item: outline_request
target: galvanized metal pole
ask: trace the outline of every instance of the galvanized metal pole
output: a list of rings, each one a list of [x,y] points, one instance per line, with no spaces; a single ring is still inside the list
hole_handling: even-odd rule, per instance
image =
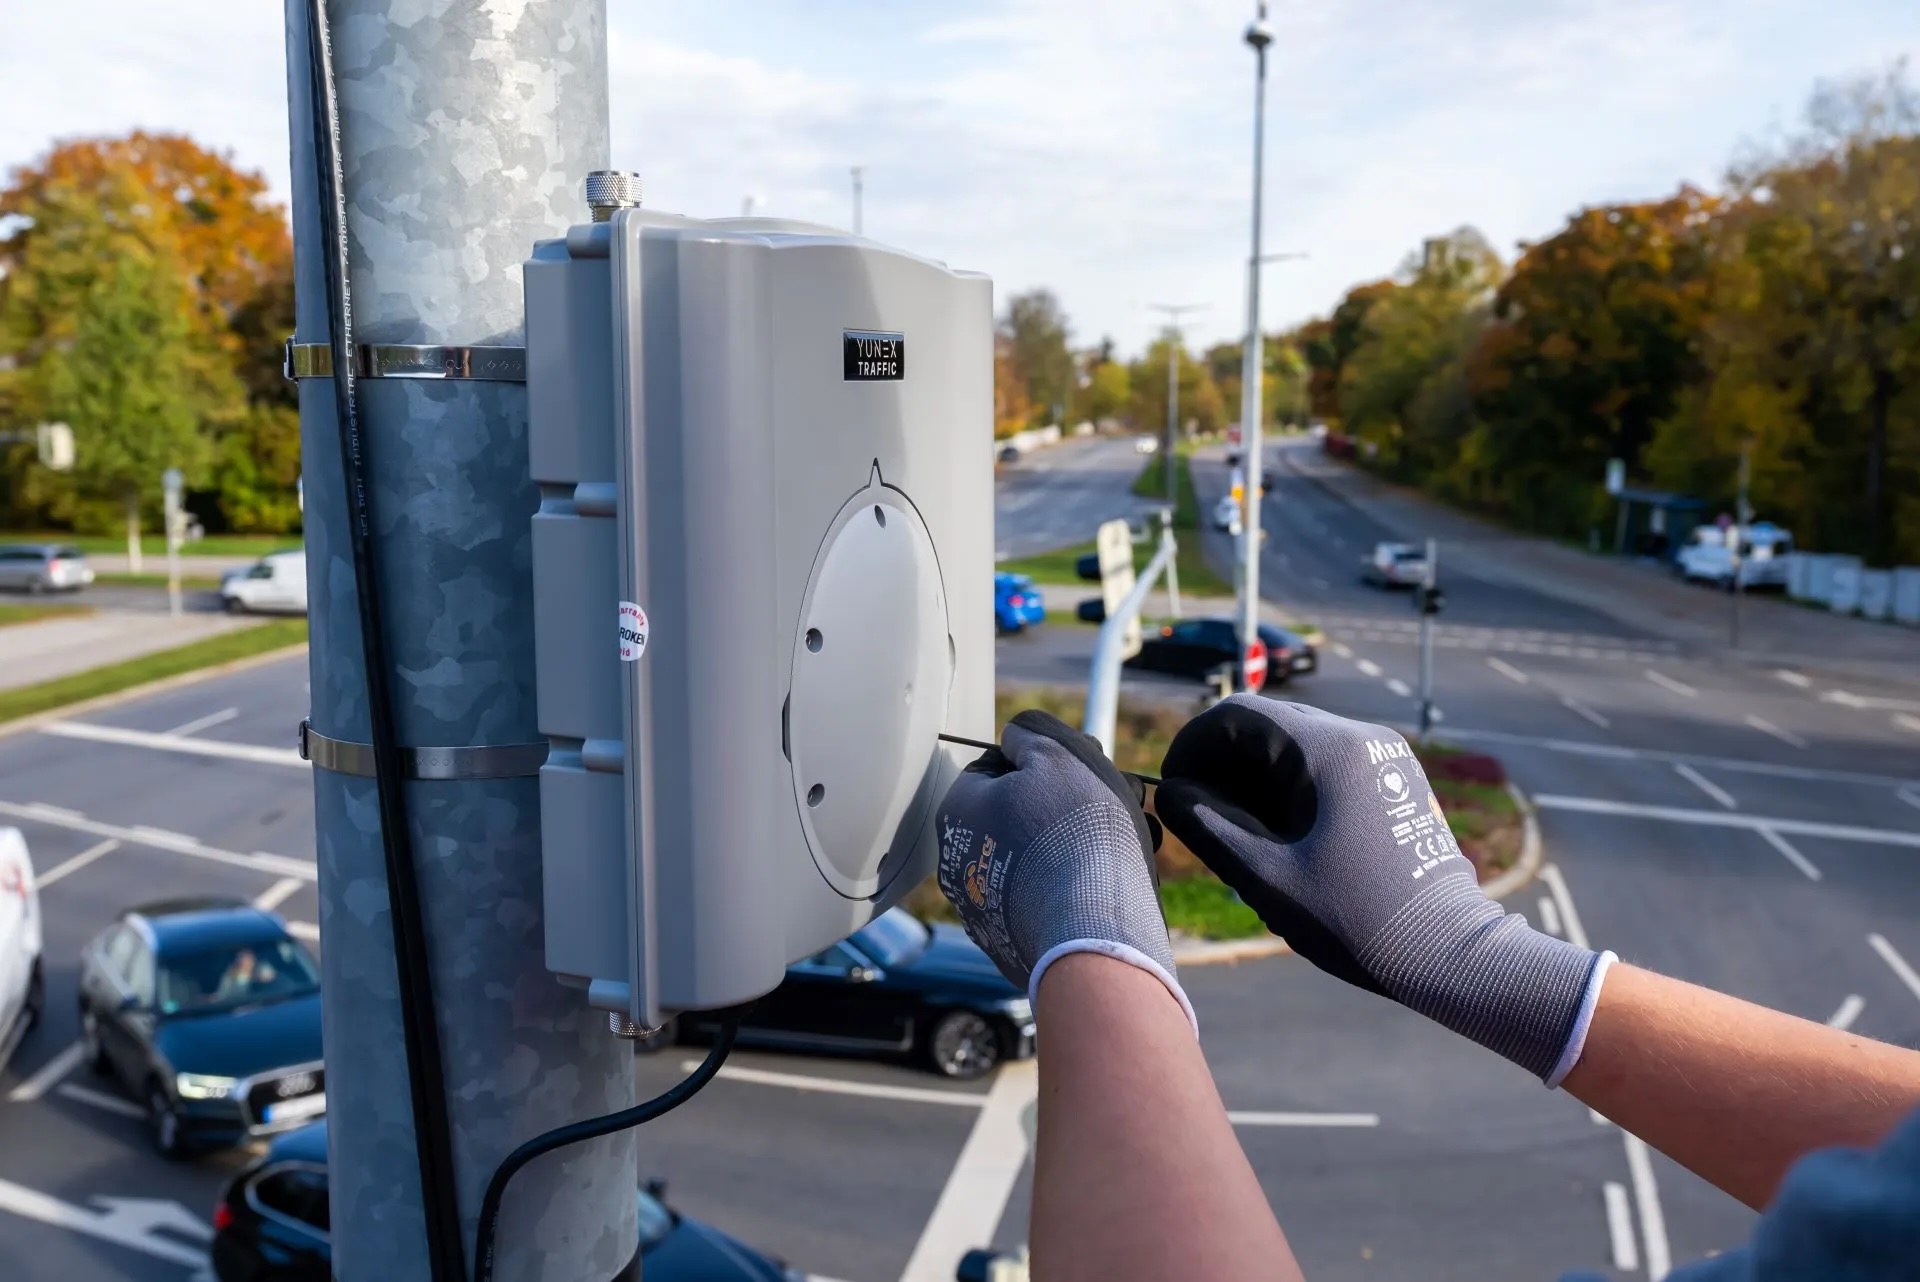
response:
[[[1266,82],[1266,52],[1274,37],[1265,22],[1267,5],[1260,3],[1257,20],[1248,27],[1244,38],[1256,54],[1257,63],[1253,133],[1253,176],[1251,240],[1247,274],[1247,328],[1242,367],[1241,437],[1244,474],[1239,615],[1239,665],[1244,673],[1248,655],[1259,642],[1259,566],[1261,542],[1262,470],[1262,387],[1264,366],[1260,319],[1262,248],[1264,131],[1264,94]]]
[[[522,263],[534,243],[584,219],[583,178],[609,164],[605,0],[536,0],[423,8],[409,0],[327,0],[339,105],[355,336],[363,344],[514,346],[523,342]],[[518,382],[374,377],[359,382],[395,715],[403,746],[459,748],[536,742],[529,521],[539,499],[528,474],[526,386]],[[445,1071],[459,1207],[469,1242],[486,1182],[502,1155],[537,1133],[633,1103],[632,1052],[576,994],[551,982],[544,965],[538,781],[528,775],[410,782],[406,787]],[[384,866],[372,778],[316,768],[315,799],[324,987],[334,1276],[344,1282],[429,1275]],[[634,1278],[638,1271],[635,1141],[616,1135],[531,1166],[513,1185],[503,1215],[496,1266],[501,1281]],[[318,734],[363,744],[371,735],[331,380],[309,377],[300,382],[304,477],[314,481],[315,505],[304,510],[311,596],[311,717]],[[298,341],[320,341],[328,331],[307,53],[307,0],[286,0]]]
[[[1101,625],[1090,665],[1088,691],[1083,717],[1083,731],[1097,740],[1110,756],[1114,750],[1117,715],[1117,705],[1124,646],[1129,622],[1139,614],[1149,591],[1161,573],[1171,571],[1175,549],[1174,541],[1168,536],[1137,578],[1131,591]]]
[[[1437,539],[1429,538],[1426,544],[1426,565],[1422,592],[1416,593],[1421,609],[1419,632],[1420,659],[1419,722],[1419,736],[1423,741],[1430,732],[1433,720],[1433,616],[1429,599],[1430,594],[1437,585]]]

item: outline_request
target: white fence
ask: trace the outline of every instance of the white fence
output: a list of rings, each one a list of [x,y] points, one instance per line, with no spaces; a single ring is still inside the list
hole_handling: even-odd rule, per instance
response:
[[[1906,567],[1890,570],[1867,569],[1858,557],[1797,552],[1791,555],[1788,567],[1788,593],[1795,599],[1825,605],[1835,613],[1854,614],[1877,620],[1891,619],[1920,627],[1920,567]]]

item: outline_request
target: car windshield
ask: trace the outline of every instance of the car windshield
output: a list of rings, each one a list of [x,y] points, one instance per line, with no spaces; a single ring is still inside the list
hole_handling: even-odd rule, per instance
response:
[[[875,919],[853,937],[862,951],[883,967],[904,963],[917,955],[925,948],[930,936],[930,930],[910,914],[896,908]]]
[[[187,952],[159,959],[155,1007],[162,1014],[201,1014],[310,994],[318,990],[319,980],[312,958],[292,939],[266,939]]]
[[[672,1232],[675,1223],[673,1213],[662,1203],[643,1189],[638,1195],[639,1244],[643,1251],[656,1246]]]
[[[1420,550],[1408,548],[1394,550],[1393,557],[1396,562],[1416,562],[1422,560],[1424,555]]]

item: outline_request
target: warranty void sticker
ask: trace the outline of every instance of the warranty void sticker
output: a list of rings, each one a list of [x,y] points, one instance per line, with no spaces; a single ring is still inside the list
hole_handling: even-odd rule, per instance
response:
[[[619,605],[619,652],[621,661],[630,662],[638,660],[644,652],[648,640],[649,626],[647,616],[637,603],[621,601]]]

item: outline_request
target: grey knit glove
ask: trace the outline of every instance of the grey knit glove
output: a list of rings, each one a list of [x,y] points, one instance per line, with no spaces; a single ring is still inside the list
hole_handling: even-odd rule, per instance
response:
[[[1302,956],[1348,982],[1391,998],[1496,1052],[1556,1086],[1577,1060],[1611,954],[1597,954],[1540,932],[1481,894],[1472,864],[1460,852],[1420,764],[1399,733],[1304,706],[1241,693],[1210,709],[1179,731],[1166,756],[1155,808],[1162,821]]]
[[[1002,747],[986,752],[957,778],[941,806],[938,881],[972,939],[984,949],[1007,977],[1035,998],[1045,970],[1061,956],[1090,951],[1128,962],[1160,978],[1193,1021],[1193,1010],[1177,979],[1169,938],[1158,901],[1152,857],[1158,831],[1142,811],[1143,785],[1116,769],[1095,741],[1042,711],[1017,713],[1005,730]]]

